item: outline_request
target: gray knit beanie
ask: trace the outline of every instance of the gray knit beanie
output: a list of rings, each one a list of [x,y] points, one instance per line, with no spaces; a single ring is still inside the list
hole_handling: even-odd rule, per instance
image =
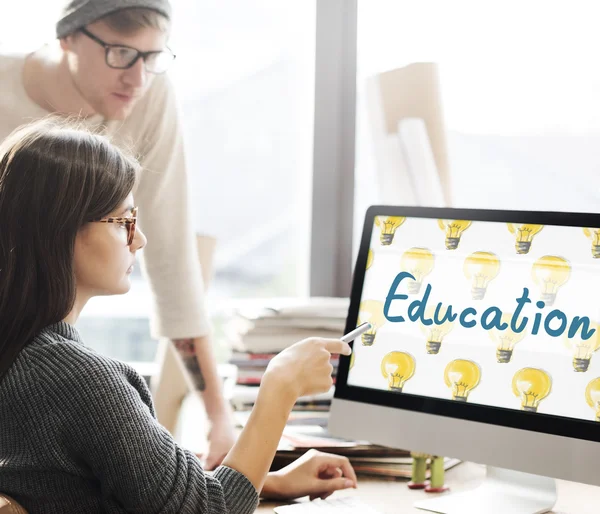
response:
[[[56,28],[56,34],[57,38],[61,38],[73,33],[85,26],[96,21],[105,16],[116,11],[129,8],[144,8],[156,11],[164,16],[169,20],[171,16],[171,7],[168,0],[68,0],[61,12],[61,17],[57,23]]]

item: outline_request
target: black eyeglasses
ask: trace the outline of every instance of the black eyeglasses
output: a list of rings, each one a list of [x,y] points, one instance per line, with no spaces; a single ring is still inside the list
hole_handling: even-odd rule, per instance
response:
[[[122,45],[115,45],[106,43],[91,33],[87,29],[83,28],[79,30],[88,37],[102,46],[105,50],[105,61],[108,66],[115,69],[129,69],[137,62],[139,58],[143,58],[146,71],[155,74],[160,74],[165,72],[176,58],[175,54],[168,48],[162,51],[156,51],[142,52],[134,48]]]

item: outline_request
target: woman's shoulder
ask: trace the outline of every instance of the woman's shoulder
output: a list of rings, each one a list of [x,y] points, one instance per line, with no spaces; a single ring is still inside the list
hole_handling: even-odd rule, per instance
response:
[[[144,403],[154,416],[153,404],[151,394],[145,380],[129,365],[121,361],[100,354],[83,343],[52,331],[42,331],[22,351],[11,370],[18,383],[38,384],[33,388],[51,403],[62,404],[72,402],[72,407],[77,408],[84,404],[90,409],[94,403],[99,408],[108,404],[129,402],[135,404]],[[27,385],[28,395],[33,393],[31,387]]]
[[[62,382],[77,382],[83,380],[87,383],[98,382],[121,382],[126,381],[136,386],[143,380],[132,367],[124,362],[106,356],[85,345],[82,339],[70,337],[52,330],[44,330],[39,334],[23,349],[19,359],[24,367],[35,370],[38,374],[49,378],[53,376]]]

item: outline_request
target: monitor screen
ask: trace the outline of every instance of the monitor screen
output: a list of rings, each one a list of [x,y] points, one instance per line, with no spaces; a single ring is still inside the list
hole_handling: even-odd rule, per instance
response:
[[[591,424],[587,435],[595,440],[600,414],[600,332],[600,228],[563,224],[590,219],[540,213],[503,213],[496,211],[461,211],[471,217],[440,217],[460,212],[442,209],[407,209],[379,207],[369,209],[355,275],[350,320],[357,325],[369,321],[373,328],[354,342],[352,355],[342,377],[342,389],[363,387],[363,399],[379,395],[379,403],[436,413],[489,421],[552,432],[557,425],[531,424],[521,416],[568,419]],[[510,418],[501,418],[502,412],[518,413]]]

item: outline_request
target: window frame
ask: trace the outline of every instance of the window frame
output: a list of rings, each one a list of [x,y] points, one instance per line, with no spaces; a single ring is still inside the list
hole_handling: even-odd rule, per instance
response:
[[[310,296],[346,297],[350,295],[353,264],[353,240],[355,171],[357,33],[357,0],[317,0],[315,68],[315,96],[312,203],[310,270]]]

